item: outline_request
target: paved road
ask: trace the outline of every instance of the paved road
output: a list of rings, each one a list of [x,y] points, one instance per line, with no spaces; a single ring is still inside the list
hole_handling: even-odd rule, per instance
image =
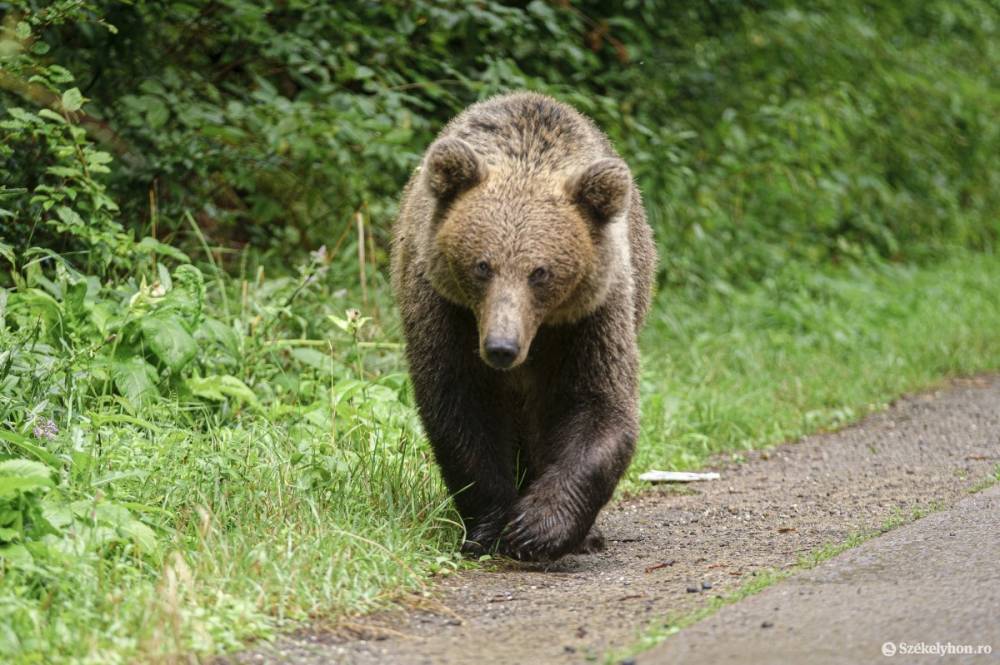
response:
[[[637,660],[644,665],[682,663],[687,665],[732,663],[821,664],[977,663],[1000,662],[1000,486],[966,498],[947,511],[936,513],[871,541],[719,612],[713,617],[682,632]]]

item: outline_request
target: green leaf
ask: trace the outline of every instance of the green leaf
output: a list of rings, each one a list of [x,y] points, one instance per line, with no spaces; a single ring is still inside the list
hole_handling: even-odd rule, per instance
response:
[[[31,27],[27,22],[23,21],[19,21],[15,27],[14,33],[16,37],[20,40],[24,40],[28,39],[31,35]]]
[[[73,518],[70,508],[65,504],[61,502],[57,503],[52,503],[43,500],[41,508],[42,517],[56,530],[63,529],[71,525]]]
[[[151,237],[145,237],[137,244],[137,250],[152,254],[157,254],[169,257],[183,263],[190,263],[190,259],[185,253],[178,249],[167,244],[161,242]]]
[[[112,375],[115,385],[121,394],[133,404],[139,404],[148,399],[159,396],[159,392],[156,386],[157,374],[155,369],[141,357],[135,356],[122,360],[113,361],[111,368]]]
[[[56,300],[40,289],[32,288],[22,292],[17,291],[10,294],[8,304],[8,312],[22,320],[31,320],[43,322],[45,331],[56,333],[61,330],[62,318],[62,309]]]
[[[13,476],[41,479],[51,482],[51,475],[52,469],[47,465],[37,461],[20,458],[15,458],[0,462],[0,475]]]
[[[290,355],[297,360],[308,366],[323,372],[330,372],[333,367],[330,355],[311,348],[294,348],[290,351]]]
[[[147,525],[133,518],[119,528],[122,532],[136,542],[142,552],[147,553],[155,553],[158,549],[158,542],[154,531]]]
[[[214,401],[221,401],[227,396],[254,406],[260,406],[257,398],[253,391],[239,379],[230,375],[213,375],[205,377],[193,377],[185,381],[186,386],[195,396]]]
[[[65,206],[61,206],[56,209],[57,216],[66,224],[70,226],[85,226],[85,223],[81,216],[75,211]]]
[[[45,480],[37,478],[24,478],[9,476],[0,476],[0,498],[7,497],[42,487],[47,487],[52,485],[51,480]]]
[[[163,127],[167,122],[169,118],[169,111],[162,101],[157,100],[158,103],[147,106],[146,117],[149,127],[153,129],[158,129]]]
[[[63,124],[66,124],[66,119],[61,115],[50,109],[42,109],[38,111],[38,116]]]
[[[113,157],[108,153],[104,151],[94,150],[89,150],[86,156],[88,165],[93,166],[109,164],[113,161]]]
[[[80,110],[84,102],[84,97],[78,88],[74,87],[65,91],[62,96],[62,103],[63,109],[70,112],[74,112]]]
[[[14,432],[0,431],[0,440],[4,441],[36,457],[54,467],[62,466],[59,458],[40,447],[32,443],[25,437]]]
[[[73,284],[69,284],[64,287],[63,299],[64,313],[65,318],[72,322],[85,323],[87,316],[87,300],[88,286],[86,282],[82,281]]]
[[[11,266],[16,266],[16,265],[13,247],[0,241],[0,257],[4,258],[10,262]]]
[[[196,330],[195,335],[196,340],[201,344],[214,342],[220,344],[234,357],[238,357],[239,351],[239,339],[233,328],[219,320],[212,317],[205,317],[200,327]]]
[[[36,119],[35,115],[19,107],[10,107],[6,109],[8,115],[16,119],[20,123],[24,123],[24,125],[17,125],[20,127],[33,124]]]
[[[157,358],[173,372],[178,372],[195,358],[198,348],[194,338],[179,317],[169,311],[155,313],[145,317],[140,322],[140,328],[144,341]]]
[[[60,65],[52,64],[46,68],[47,77],[52,81],[58,83],[67,83],[74,80],[73,74],[66,68]],[[78,89],[76,93],[80,93]]]
[[[191,330],[196,329],[201,322],[203,306],[205,297],[205,287],[202,273],[194,266],[186,264],[177,267],[172,274],[173,287],[162,299],[157,306],[157,311],[173,311],[180,315]]]
[[[43,487],[50,487],[54,485],[51,477],[52,468],[42,463],[32,460],[17,458],[0,462],[0,497],[6,497]]]
[[[0,547],[0,559],[15,567],[22,568],[30,566],[33,562],[33,558],[30,552],[22,545],[7,545]]]
[[[82,172],[77,168],[61,166],[51,166],[46,168],[46,172],[61,177],[73,178],[82,176]]]

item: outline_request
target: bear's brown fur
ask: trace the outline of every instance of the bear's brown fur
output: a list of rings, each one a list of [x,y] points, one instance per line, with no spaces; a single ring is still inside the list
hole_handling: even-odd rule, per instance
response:
[[[591,527],[631,459],[638,430],[637,386],[638,370],[637,332],[649,306],[656,251],[630,171],[595,124],[570,107],[535,93],[512,93],[475,104],[451,121],[431,146],[406,187],[394,233],[392,264],[393,285],[403,320],[410,370],[420,415],[441,471],[467,527],[466,551],[479,552],[494,549],[524,559],[553,559],[572,551],[598,545],[601,537]]]

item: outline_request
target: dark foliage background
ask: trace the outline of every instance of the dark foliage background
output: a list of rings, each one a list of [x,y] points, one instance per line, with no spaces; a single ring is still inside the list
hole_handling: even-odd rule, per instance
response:
[[[19,252],[31,245],[88,251],[76,259],[100,268],[129,264],[130,238],[149,236],[183,245],[194,242],[194,224],[214,243],[238,249],[248,243],[277,258],[325,244],[352,261],[356,212],[373,228],[376,251],[381,259],[399,190],[423,149],[449,116],[476,100],[515,87],[551,93],[596,117],[632,165],[648,201],[665,259],[660,282],[727,287],[767,275],[791,259],[819,262],[875,257],[926,259],[949,245],[994,248],[1000,228],[998,3],[994,0],[741,2],[735,0],[517,3],[413,1],[329,3],[312,0],[222,0],[202,2],[22,1],[0,3],[4,25],[0,93],[3,242]]]

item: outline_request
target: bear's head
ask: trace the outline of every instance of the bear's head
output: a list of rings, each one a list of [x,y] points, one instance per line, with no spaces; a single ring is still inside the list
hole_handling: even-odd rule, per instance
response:
[[[572,323],[592,313],[603,303],[613,283],[620,277],[631,278],[627,221],[632,185],[630,170],[619,158],[600,158],[554,169],[530,169],[526,165],[482,158],[461,138],[442,138],[429,148],[423,167],[423,182],[435,204],[425,255],[427,275],[433,287],[445,298],[473,311],[478,324],[480,357],[495,369],[511,369],[524,362],[539,326]]]

